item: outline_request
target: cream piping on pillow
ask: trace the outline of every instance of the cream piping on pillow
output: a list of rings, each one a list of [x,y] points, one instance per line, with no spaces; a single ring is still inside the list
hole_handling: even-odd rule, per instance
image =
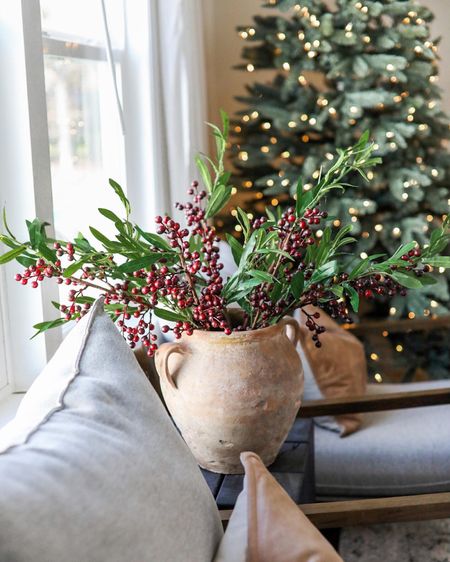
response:
[[[8,452],[14,447],[25,444],[31,436],[35,432],[48,421],[52,414],[64,408],[64,397],[70,385],[79,373],[79,366],[86,342],[93,322],[97,315],[103,311],[103,298],[99,298],[92,307],[90,312],[66,337],[53,357],[33,383],[23,399],[16,414],[15,418],[0,430],[0,455]],[[64,363],[65,357],[73,354],[64,353],[65,349],[74,346],[80,347],[75,362]],[[85,324],[84,331],[82,325]]]

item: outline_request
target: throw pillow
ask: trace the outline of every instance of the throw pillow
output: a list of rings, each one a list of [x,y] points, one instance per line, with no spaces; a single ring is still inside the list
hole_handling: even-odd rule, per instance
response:
[[[333,321],[324,311],[320,310],[320,317],[318,323],[326,328],[325,332],[320,335],[321,347],[317,348],[311,337],[311,333],[305,325],[305,315],[300,311],[296,311],[294,317],[299,321],[302,336],[298,351],[301,357],[305,373],[305,382],[304,401],[315,400],[323,398],[333,398],[365,394],[367,381],[367,363],[363,345],[356,337]],[[351,434],[360,427],[363,419],[361,414],[344,414],[333,417],[325,416],[316,418],[315,422],[324,427],[338,432],[343,436]],[[306,307],[307,312],[311,314],[318,311],[313,307]]]
[[[98,301],[90,312],[71,332],[24,398],[15,419],[0,432],[0,560],[20,562],[88,562],[211,561],[222,535],[222,527],[214,500],[192,455],[176,430],[156,394],[141,370],[133,354]]]
[[[312,524],[268,471],[258,456],[253,453],[247,452],[241,454],[241,461],[245,469],[244,488],[238,499],[214,562],[343,562],[337,553],[316,528]]]

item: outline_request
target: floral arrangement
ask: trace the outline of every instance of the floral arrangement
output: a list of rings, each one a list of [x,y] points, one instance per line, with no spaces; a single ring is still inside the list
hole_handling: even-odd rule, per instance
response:
[[[145,231],[130,220],[131,208],[122,188],[111,179],[110,185],[122,202],[125,216],[121,218],[107,209],[99,209],[100,213],[114,223],[117,233],[113,240],[91,226],[91,235],[101,246],[100,250],[81,233],[72,241],[53,240],[46,235],[46,224],[38,219],[27,221],[29,240],[21,242],[13,235],[3,214],[5,231],[0,240],[12,249],[0,257],[0,264],[16,259],[25,269],[15,277],[18,282],[37,288],[46,278],[71,286],[67,304],[54,303],[62,317],[35,325],[37,333],[84,316],[94,300],[92,292],[103,295],[106,309],[132,347],[142,342],[151,357],[157,348],[153,315],[174,324],[161,326],[163,333],[172,330],[176,339],[195,330],[219,330],[225,333],[263,328],[276,323],[284,316],[299,308],[306,314],[306,326],[311,330],[316,346],[320,347],[319,335],[325,330],[319,324],[319,313],[310,314],[303,307],[310,305],[326,308],[332,316],[350,322],[348,305],[357,310],[361,296],[370,299],[378,295],[406,295],[406,291],[434,283],[432,268],[450,268],[450,257],[441,255],[450,240],[449,217],[443,221],[442,227],[433,231],[428,245],[421,247],[414,241],[401,245],[393,255],[372,255],[364,259],[348,254],[348,248],[356,240],[350,236],[351,226],[333,228],[331,218],[319,205],[330,190],[344,190],[347,185],[344,180],[349,173],[357,173],[367,180],[367,171],[381,160],[372,156],[373,148],[366,132],[355,146],[340,151],[326,171],[322,171],[314,187],[307,191],[297,182],[296,205],[277,216],[267,208],[267,216],[251,221],[240,208],[236,215],[243,232],[243,241],[227,236],[237,268],[231,277],[223,279],[218,237],[211,220],[231,198],[230,173],[225,171],[223,163],[228,133],[228,117],[222,112],[222,128],[211,126],[218,147],[215,161],[201,154],[196,161],[204,187],[194,180],[188,191],[191,201],[176,206],[186,217],[185,226],[168,216],[156,216],[156,233]],[[229,309],[237,305],[243,312],[236,322]]]

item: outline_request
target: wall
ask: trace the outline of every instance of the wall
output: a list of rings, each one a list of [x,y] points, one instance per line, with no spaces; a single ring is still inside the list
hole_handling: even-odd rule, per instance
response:
[[[260,13],[270,13],[272,10],[262,8],[263,0],[203,0],[205,16],[205,43],[207,54],[207,76],[209,115],[210,121],[217,121],[219,108],[223,108],[231,115],[240,105],[234,100],[234,96],[245,94],[245,84],[256,80],[264,81],[272,75],[270,72],[255,72],[251,74],[231,68],[241,62],[240,53],[244,42],[236,33],[236,26],[251,24],[253,15]],[[444,91],[444,107],[450,115],[450,74],[447,70],[450,63],[450,4],[449,0],[420,0],[435,13],[436,18],[433,24],[433,37],[442,35],[443,39],[440,47],[441,61],[441,73],[440,84]]]

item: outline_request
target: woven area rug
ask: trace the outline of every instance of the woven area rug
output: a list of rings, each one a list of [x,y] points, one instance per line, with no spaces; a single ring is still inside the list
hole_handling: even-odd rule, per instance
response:
[[[345,562],[450,562],[450,519],[423,522],[388,524],[349,528],[342,531],[340,546],[340,554]]]

